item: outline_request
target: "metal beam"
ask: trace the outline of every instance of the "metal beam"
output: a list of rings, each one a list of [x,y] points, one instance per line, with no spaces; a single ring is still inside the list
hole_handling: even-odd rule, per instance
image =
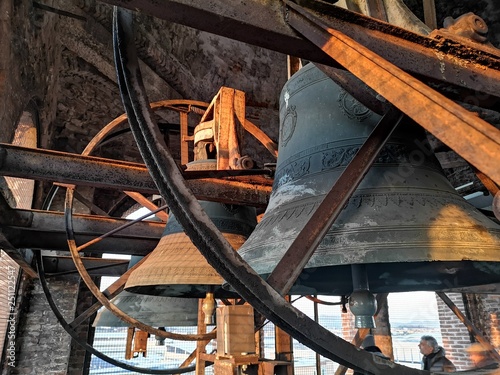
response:
[[[330,27],[310,12],[291,2],[287,2],[290,8],[288,20],[293,27],[340,63],[348,67],[349,71],[355,75],[399,109],[455,151],[466,160],[494,181],[500,184],[500,173],[498,169],[500,150],[500,131],[475,115],[432,89],[339,31]]]
[[[498,98],[500,91],[500,60],[498,56],[443,38],[433,39],[327,3],[323,1],[300,1],[303,6],[312,7],[308,9],[324,22],[371,50],[405,71],[421,76],[463,87],[469,90],[464,95],[475,101],[485,97],[474,93],[479,92],[488,94],[489,99]],[[319,49],[297,33],[286,24],[287,13],[281,1],[253,0],[214,0],[209,2],[193,0],[102,0],[107,3],[147,14],[162,19],[290,55],[333,66],[339,66]]]
[[[3,234],[2,225],[0,225],[0,249],[6,252],[12,260],[14,260],[23,270],[28,275],[35,278],[38,277],[37,272],[33,269],[31,265],[33,257],[33,252],[28,249],[16,249]],[[0,220],[6,224],[21,223],[25,225],[29,224],[31,218],[18,214],[17,211],[13,210],[5,198],[3,194],[0,194]]]
[[[158,194],[158,191],[145,165],[142,164],[54,151],[41,149],[27,148],[0,143],[0,175],[86,186],[119,190],[140,192],[146,194]],[[197,180],[188,180],[188,185],[198,199],[211,200],[231,204],[240,204],[258,207],[266,207],[271,191],[270,182],[263,184],[245,182],[233,180],[208,178]]]
[[[64,214],[60,212],[12,209],[16,216],[23,218],[17,224],[6,219],[6,215],[0,215],[0,226],[5,237],[13,247],[19,249],[23,248],[68,251],[68,248]],[[139,222],[94,244],[87,249],[91,253],[108,253],[142,255],[146,255],[155,248],[162,234],[165,224],[151,221]],[[77,214],[73,214],[73,221],[75,235],[79,245],[94,239],[130,221],[129,220]]]
[[[91,276],[96,277],[106,276],[111,277],[119,277],[126,272],[129,264],[129,260],[87,257],[83,257],[82,260],[87,270]],[[47,277],[52,276],[59,276],[72,273],[78,274],[78,272],[71,256],[43,256],[42,260],[44,265],[44,269]]]
[[[33,255],[31,250],[17,249],[6,239],[2,232],[0,232],[0,249],[6,252],[11,259],[17,263],[28,276],[35,278],[39,277],[38,276],[37,272],[32,268],[31,263],[31,259]]]

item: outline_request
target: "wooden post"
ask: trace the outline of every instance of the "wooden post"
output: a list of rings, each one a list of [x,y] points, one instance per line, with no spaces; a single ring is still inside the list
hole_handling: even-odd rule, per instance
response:
[[[133,327],[128,327],[126,340],[125,355],[125,359],[128,360],[132,359],[133,358],[132,349],[133,340],[135,328]]]
[[[202,358],[202,354],[205,353],[205,346],[206,344],[202,341],[197,341],[196,356],[196,364],[195,375],[205,375],[205,362]],[[197,329],[198,334],[202,334],[206,333],[205,315],[203,311],[203,299],[199,298],[198,315],[198,331]]]
[[[371,330],[373,335],[374,335],[375,343],[381,350],[383,354],[389,357],[393,360],[394,359],[392,338],[391,333],[391,329],[389,319],[389,314],[387,296],[389,295],[386,293],[378,293],[377,296],[377,312],[375,318],[376,328]]]
[[[149,333],[145,331],[137,330],[135,333],[134,337],[133,354],[138,353],[136,354],[142,353],[143,357],[147,357],[147,344]]]
[[[188,114],[185,112],[179,112],[180,126],[180,141],[181,139],[180,146],[181,150],[180,151],[180,160],[182,165],[186,165],[189,161],[189,149],[188,140],[190,139],[188,136]]]

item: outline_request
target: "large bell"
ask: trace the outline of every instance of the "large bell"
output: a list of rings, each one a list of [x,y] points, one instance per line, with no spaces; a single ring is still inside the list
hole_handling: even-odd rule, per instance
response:
[[[154,327],[198,326],[198,299],[194,298],[183,298],[154,296],[130,293],[126,291],[122,291],[118,296],[114,297],[111,301],[121,310],[128,315],[144,323]],[[128,327],[128,323],[124,322],[106,308],[101,308],[93,322],[93,327]],[[129,265],[129,269],[143,257],[137,256],[132,256]]]
[[[291,291],[295,294],[347,295],[353,291],[353,280],[359,279],[373,292],[389,292],[451,289],[500,281],[500,227],[484,216],[457,194],[445,176],[431,151],[421,128],[408,121],[398,127],[353,195],[318,247]],[[280,100],[280,128],[279,155],[270,202],[262,220],[238,252],[263,278],[270,274],[381,117],[367,109],[331,80],[312,64],[308,64],[293,76],[283,88]],[[361,275],[352,275],[354,269]]]
[[[175,217],[171,214],[161,238],[158,244],[146,261],[130,275],[125,287],[128,292],[160,296],[189,297],[204,298],[207,291],[211,292],[217,297],[234,297],[235,293],[222,289],[223,279],[210,265],[184,232],[182,227]],[[237,250],[243,244],[255,227],[256,223],[256,213],[255,208],[246,206],[230,205],[206,201],[199,202],[207,214],[231,245]],[[188,170],[198,170],[203,169],[216,170],[216,160],[204,160],[188,163]]]

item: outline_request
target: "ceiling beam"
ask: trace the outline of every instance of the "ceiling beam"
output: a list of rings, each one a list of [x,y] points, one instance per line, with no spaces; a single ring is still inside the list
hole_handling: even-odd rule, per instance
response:
[[[82,260],[87,270],[92,277],[99,277],[103,276],[112,277],[118,277],[126,272],[129,264],[129,260],[87,257],[83,257]],[[42,259],[46,277],[55,276],[59,276],[69,274],[78,274],[78,272],[71,256],[58,256],[44,255]]]
[[[19,249],[27,248],[32,249],[69,251],[68,246],[64,213],[51,211],[31,210],[11,209],[9,213],[0,216],[0,227],[5,238],[14,248]],[[163,232],[165,223],[153,221],[138,222],[91,245],[85,250],[94,253],[108,253],[138,255],[146,255],[155,248]],[[132,221],[124,219],[114,219],[107,217],[77,214],[73,214],[73,227],[78,246],[82,245],[118,228]],[[8,218],[12,213],[20,219],[17,223]]]
[[[475,100],[480,98],[475,92],[487,93],[490,99],[498,96],[500,92],[500,61],[499,56],[444,38],[433,39],[321,1],[305,1],[307,6],[315,6],[310,11],[331,27],[343,33],[395,65],[409,73],[459,86],[468,89],[464,96],[475,95]],[[289,12],[281,1],[251,0],[216,0],[208,2],[202,2],[195,0],[164,0],[160,2],[153,0],[104,0],[104,2],[137,11],[172,22],[181,24],[233,39],[309,60],[333,66],[339,66],[318,48],[290,28],[285,20]]]
[[[137,163],[101,158],[41,149],[27,148],[0,143],[0,175],[69,184],[136,192],[147,194],[158,194],[158,191],[145,165]],[[213,201],[230,204],[239,204],[257,207],[266,207],[271,191],[271,180],[263,180],[263,184],[240,181],[235,177],[231,180],[225,179],[207,178],[187,181],[188,185],[198,199]]]

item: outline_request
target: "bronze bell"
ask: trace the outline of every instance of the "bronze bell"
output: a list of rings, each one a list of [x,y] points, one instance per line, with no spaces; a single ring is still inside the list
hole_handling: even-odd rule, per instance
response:
[[[171,214],[161,238],[158,244],[146,261],[130,275],[125,287],[128,292],[160,296],[187,297],[204,298],[207,291],[213,293],[215,297],[235,297],[236,295],[232,292],[222,289],[223,278],[210,265],[184,232],[182,227],[175,217]],[[256,208],[244,206],[222,204],[217,202],[200,201],[201,205],[207,214],[229,242],[237,250],[244,243],[256,225]],[[188,163],[188,170],[216,170],[216,160],[202,160]]]
[[[194,298],[182,298],[154,296],[130,293],[126,291],[122,291],[118,296],[114,297],[111,301],[121,310],[130,316],[144,323],[154,327],[198,326],[198,299]],[[106,308],[102,308],[95,317],[93,324],[94,327],[128,327],[128,323],[124,322]],[[143,257],[137,256],[132,256],[129,265],[129,269]]]
[[[118,308],[130,316],[144,323],[154,327],[197,326],[198,320],[198,299],[194,298],[164,297],[138,294],[122,291],[119,295],[111,300]],[[128,323],[124,322],[104,307],[98,313],[93,323],[93,327],[127,327]]]
[[[443,173],[426,140],[425,132],[418,126],[408,121],[399,125],[338,218],[331,227],[291,290],[291,294],[349,295],[353,290],[353,277],[359,281],[361,291],[368,288],[372,292],[433,291],[500,282],[500,227],[482,214],[458,195]],[[268,206],[262,220],[238,252],[263,278],[269,275],[381,117],[359,103],[312,64],[308,64],[293,76],[283,88],[280,99],[280,131],[279,152],[273,189]],[[361,277],[353,274],[352,269],[360,269]]]

